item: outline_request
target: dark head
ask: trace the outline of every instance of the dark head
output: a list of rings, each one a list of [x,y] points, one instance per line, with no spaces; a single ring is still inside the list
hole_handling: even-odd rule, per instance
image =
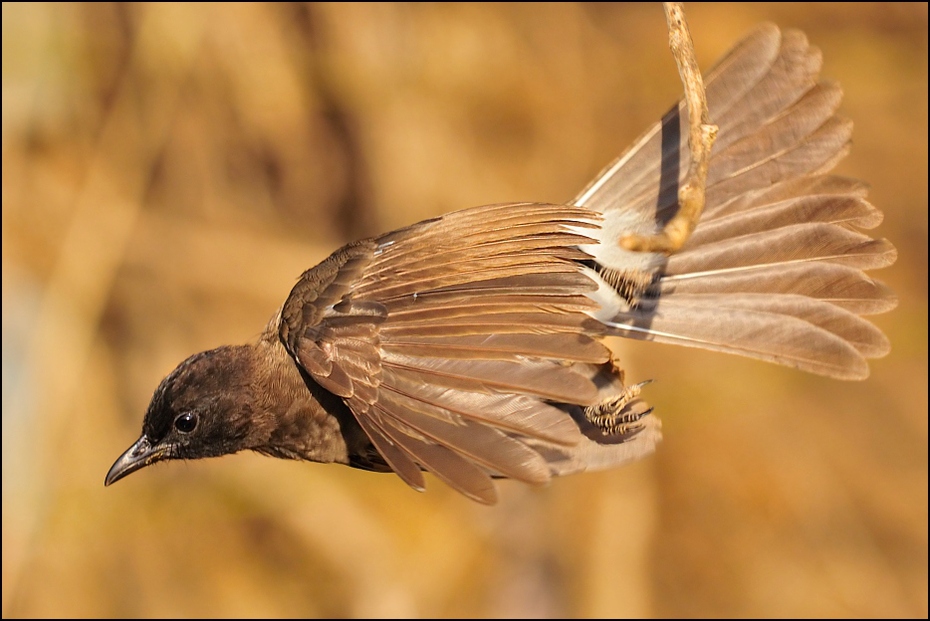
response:
[[[163,380],[155,392],[144,417],[142,435],[112,466],[106,476],[105,485],[113,483],[133,472],[159,461],[170,459],[194,459],[234,453],[247,448],[253,408],[253,363],[252,348],[248,346],[228,346],[196,354],[183,362]]]

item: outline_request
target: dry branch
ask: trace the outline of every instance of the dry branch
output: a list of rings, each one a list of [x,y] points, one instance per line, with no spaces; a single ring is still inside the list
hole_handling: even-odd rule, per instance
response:
[[[706,181],[711,150],[717,134],[717,126],[710,123],[703,80],[696,59],[690,32],[685,19],[682,3],[668,2],[664,3],[669,32],[669,45],[677,64],[684,88],[689,117],[689,145],[691,153],[691,161],[686,182],[680,189],[678,194],[679,210],[659,234],[651,235],[630,234],[620,238],[620,245],[629,250],[645,252],[663,252],[669,255],[681,248],[688,239],[695,228],[705,205]]]

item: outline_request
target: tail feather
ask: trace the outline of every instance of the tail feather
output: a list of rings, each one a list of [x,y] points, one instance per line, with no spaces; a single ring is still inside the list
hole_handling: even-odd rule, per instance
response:
[[[682,294],[707,293],[766,293],[773,296],[786,295],[799,295],[824,301],[858,315],[868,315],[886,312],[895,307],[894,295],[884,284],[869,277],[860,270],[839,264],[796,263],[767,265],[752,269],[721,271],[663,277],[660,281],[660,297],[667,297]]]
[[[720,136],[724,148],[743,137],[750,134],[770,120],[777,117],[804,97],[817,82],[822,65],[822,56],[819,49],[810,46],[805,35],[799,31],[787,31],[780,38],[780,48],[768,71],[750,90],[746,91],[740,99],[727,102],[726,107],[710,108],[715,99],[708,96],[709,112],[721,118],[726,117],[729,130],[726,136]],[[771,38],[774,45],[779,45],[779,33],[776,27],[762,27],[755,36]],[[717,72],[726,70],[724,65],[709,71],[709,87],[716,91]],[[686,107],[681,106],[682,112],[687,115]]]
[[[725,180],[740,174],[747,168],[756,168],[768,162],[781,160],[784,156],[809,143],[818,144],[829,156],[837,151],[835,144],[842,146],[848,141],[851,130],[841,127],[832,128],[835,135],[826,135],[823,129],[830,115],[837,109],[842,97],[842,92],[836,84],[820,84],[815,86],[787,111],[772,118],[741,138],[724,145],[715,145],[716,166],[709,170],[708,183],[711,187]],[[806,171],[813,163],[805,158],[799,163]],[[767,154],[761,160],[759,154]]]
[[[863,198],[847,195],[809,195],[795,197],[773,203],[760,205],[752,209],[733,213],[715,214],[702,220],[700,228],[696,230],[687,243],[687,250],[742,234],[767,231],[799,222],[816,222],[842,226],[850,229],[871,228],[881,221],[881,213]]]
[[[830,175],[813,175],[783,181],[768,187],[762,188],[731,197],[727,201],[706,206],[701,220],[702,225],[726,215],[748,211],[768,205],[800,198],[806,198],[830,196],[844,196],[864,200],[868,192],[868,185],[860,180]],[[871,229],[882,222],[882,213],[873,207],[869,218],[852,224],[860,228]]]
[[[720,127],[710,162],[704,214],[689,242],[673,256],[629,252],[619,247],[618,238],[625,233],[656,234],[677,210],[677,194],[690,166],[686,108],[679,103],[573,201],[603,214],[599,243],[580,246],[594,258],[594,267],[585,272],[600,285],[590,296],[601,308],[591,313],[614,334],[740,354],[842,379],[858,379],[868,376],[867,359],[887,355],[890,346],[882,332],[860,316],[888,311],[897,303],[889,289],[863,272],[893,264],[897,254],[891,243],[859,232],[879,225],[883,214],[866,200],[867,185],[859,181],[825,174],[849,151],[853,123],[835,114],[843,96],[838,84],[820,80],[821,56],[802,33],[764,26],[748,37],[709,73],[706,84],[711,121]]]
[[[862,379],[868,376],[868,366],[864,358],[884,355],[888,350],[887,341],[879,330],[865,320],[833,304],[799,296],[759,294],[692,294],[671,296],[655,303],[636,306],[606,322],[619,335],[748,356],[842,379]]]
[[[790,264],[800,262],[822,262],[837,263],[861,269],[874,269],[888,266],[896,259],[896,252],[893,246],[885,240],[872,238],[844,227],[819,222],[788,225],[774,230],[737,236],[685,250],[669,258],[664,274],[677,275],[718,271],[722,269],[735,270],[765,265]]]

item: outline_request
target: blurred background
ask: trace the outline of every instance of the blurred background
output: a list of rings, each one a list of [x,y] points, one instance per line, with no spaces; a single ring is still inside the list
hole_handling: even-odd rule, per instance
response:
[[[677,99],[681,89],[660,4],[460,5],[245,4],[215,5],[2,3],[3,616],[339,616],[619,617],[624,616],[839,616],[926,617],[928,560],[927,303],[927,4],[687,4],[686,11],[704,69],[761,20],[803,29],[825,54],[824,74],[845,86],[844,113],[855,120],[854,149],[837,171],[872,183],[871,200],[887,214],[877,233],[898,245],[899,261],[879,274],[901,297],[896,311],[875,318],[894,347],[865,383],[841,383],[739,358],[653,344],[615,343],[631,380],[656,379],[645,394],[664,422],[665,441],[653,457],[621,470],[569,477],[539,489],[503,481],[497,507],[475,505],[431,478],[427,494],[415,494],[396,477],[249,455],[153,467],[104,490],[103,474],[136,437],[152,390],[177,363],[195,351],[256,338],[301,273],[344,243],[462,207],[514,200],[567,201]]]

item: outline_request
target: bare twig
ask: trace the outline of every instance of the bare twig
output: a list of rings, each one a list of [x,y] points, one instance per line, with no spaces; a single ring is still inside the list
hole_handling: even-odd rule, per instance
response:
[[[621,246],[629,250],[645,252],[661,252],[670,254],[681,248],[694,230],[704,208],[707,172],[711,148],[716,138],[718,127],[710,123],[703,81],[695,56],[691,37],[681,2],[665,2],[664,6],[669,30],[669,45],[677,64],[684,88],[690,123],[689,138],[691,161],[686,182],[680,189],[678,197],[679,209],[676,215],[668,222],[660,233],[653,235],[626,235],[620,239]]]

